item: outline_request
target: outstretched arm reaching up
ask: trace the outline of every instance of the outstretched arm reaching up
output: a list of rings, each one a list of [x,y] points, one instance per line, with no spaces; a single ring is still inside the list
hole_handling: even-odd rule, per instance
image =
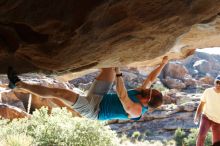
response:
[[[160,65],[150,73],[143,83],[144,84],[140,87],[138,88],[145,89],[151,86],[151,84],[155,81],[157,77],[161,72],[164,67],[168,62],[168,56],[164,56],[162,61]]]

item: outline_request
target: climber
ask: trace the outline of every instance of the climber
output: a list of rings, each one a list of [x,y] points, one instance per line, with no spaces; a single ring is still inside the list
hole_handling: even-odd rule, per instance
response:
[[[71,105],[74,110],[78,112],[83,116],[88,118],[101,120],[122,119],[132,119],[136,120],[140,119],[143,114],[150,109],[154,109],[158,107],[162,104],[162,94],[158,91],[154,89],[149,88],[156,79],[168,61],[168,57],[166,55],[159,66],[149,74],[148,78],[146,78],[141,87],[131,90],[127,91],[124,84],[122,76],[123,76],[119,68],[103,68],[100,73],[96,78],[89,90],[87,96],[82,96],[72,91],[66,89],[52,88],[42,86],[38,85],[34,85],[26,83],[20,80],[11,67],[8,71],[8,75],[9,83],[11,88],[17,87],[28,91],[32,93],[45,98],[49,97],[56,98],[60,99],[69,105]],[[107,93],[115,80],[116,82],[116,92],[118,93],[113,94]]]
[[[201,116],[201,120],[199,129],[199,133],[197,139],[196,146],[203,146],[207,133],[210,128],[212,129],[212,137],[213,135],[212,142],[213,144],[220,141],[220,105],[219,107],[220,99],[220,75],[216,77],[214,83],[214,87],[206,89],[203,94],[195,115],[194,121],[197,125],[200,116]]]

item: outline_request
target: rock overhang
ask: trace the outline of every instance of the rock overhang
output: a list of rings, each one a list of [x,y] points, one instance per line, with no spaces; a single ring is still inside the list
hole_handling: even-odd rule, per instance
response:
[[[193,53],[196,48],[200,48],[220,46],[220,22],[219,15],[220,9],[218,0],[183,0],[179,1],[171,0],[157,0],[153,1],[147,0],[143,1],[137,0],[130,1],[122,0],[117,1],[113,0],[106,1],[102,0],[90,0],[74,1],[70,0],[62,1],[55,0],[51,1],[18,0],[15,3],[11,0],[0,2],[0,64],[1,65],[0,72],[5,73],[9,65],[14,66],[19,73],[28,72],[43,72],[51,74],[64,75],[65,80],[73,77],[72,73],[79,74],[92,71],[87,69],[95,69],[103,67],[122,66],[134,67],[143,66],[152,66],[158,64],[164,55],[168,55],[170,59],[177,59],[184,58]]]

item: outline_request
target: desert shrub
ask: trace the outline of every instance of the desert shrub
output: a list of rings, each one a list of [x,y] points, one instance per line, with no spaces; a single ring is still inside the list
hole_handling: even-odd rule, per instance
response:
[[[52,110],[52,114],[48,115],[48,111],[45,107],[41,109],[34,112],[32,118],[28,119],[27,118],[16,120],[10,122],[6,120],[0,120],[0,124],[1,128],[0,135],[2,141],[8,145],[19,146],[23,142],[18,140],[21,135],[25,138],[31,139],[25,144],[34,145],[46,146],[49,145],[60,145],[89,146],[105,146],[114,145],[112,146],[118,145],[119,141],[115,133],[107,126],[105,126],[101,123],[97,121],[81,118],[73,118],[71,114],[64,109],[59,109],[57,108]]]
[[[133,138],[138,139],[141,135],[142,134],[138,131],[134,131],[132,135]]]
[[[183,145],[183,141],[186,136],[186,133],[180,128],[178,128],[175,132],[174,139],[176,143],[176,146],[182,146]]]
[[[138,141],[141,135],[142,134],[138,131],[134,131],[132,134],[131,139],[132,142],[134,142]]]
[[[168,146],[177,146],[175,140],[169,140],[164,142],[166,143],[163,145]]]
[[[195,146],[196,144],[196,140],[198,135],[199,129],[192,129],[191,128],[190,133],[185,139],[184,137],[184,142],[185,146]],[[205,146],[211,146],[212,144],[211,139],[211,135],[210,131],[207,135],[205,142]]]
[[[1,141],[0,142],[1,145],[6,146],[29,146],[33,144],[33,138],[24,134],[18,134],[14,135],[9,135],[5,136],[5,138]]]
[[[178,128],[175,132],[175,135],[174,139],[176,143],[177,146],[194,146],[196,145],[196,141],[198,134],[199,129],[194,129],[194,128],[189,131],[191,132],[187,135],[182,129]],[[211,140],[211,135],[210,131],[207,135],[205,142],[205,146],[209,146],[212,145]]]

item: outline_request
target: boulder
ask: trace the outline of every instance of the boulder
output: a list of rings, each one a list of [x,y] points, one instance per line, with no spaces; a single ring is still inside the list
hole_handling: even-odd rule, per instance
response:
[[[163,84],[169,88],[172,89],[184,89],[186,87],[185,83],[182,82],[182,80],[176,79],[170,77],[166,77],[166,78],[162,80]]]
[[[17,118],[21,118],[30,117],[30,115],[20,109],[16,107],[1,103],[0,104],[0,116],[5,119],[9,119],[11,120]]]
[[[176,100],[170,96],[168,95],[164,95],[163,98],[163,104],[167,104],[176,103]]]
[[[206,73],[210,72],[212,68],[210,62],[209,62],[206,60],[198,60],[200,61],[196,61],[193,66],[193,67],[199,71],[201,73],[206,75]]]
[[[183,80],[183,81],[187,87],[196,87],[197,83],[197,80],[194,79],[190,76],[185,76]]]
[[[24,111],[26,111],[26,110],[22,101],[17,98],[13,91],[8,91],[10,92],[2,92],[1,95],[1,100],[0,102],[2,103],[16,107]]]
[[[206,84],[213,85],[214,83],[214,78],[211,76],[206,76],[199,79],[199,80],[202,84]]]
[[[216,77],[219,73],[220,68],[219,61],[220,55],[216,54],[209,54],[204,52],[196,51],[195,54],[181,61],[187,68],[191,76],[192,76],[198,80],[200,80],[198,79],[205,76],[209,76]],[[207,63],[208,62],[210,63]],[[203,64],[205,65],[202,65]],[[198,70],[199,69],[201,70]],[[200,72],[201,71],[203,72]]]
[[[179,112],[192,112],[196,110],[198,105],[198,102],[194,102],[190,101],[192,102],[186,102],[178,106]]]
[[[182,63],[178,62],[172,62],[168,63],[164,69],[163,73],[164,77],[165,78],[169,76],[171,78],[182,80],[184,79],[184,77],[188,75],[188,71],[187,69]]]

